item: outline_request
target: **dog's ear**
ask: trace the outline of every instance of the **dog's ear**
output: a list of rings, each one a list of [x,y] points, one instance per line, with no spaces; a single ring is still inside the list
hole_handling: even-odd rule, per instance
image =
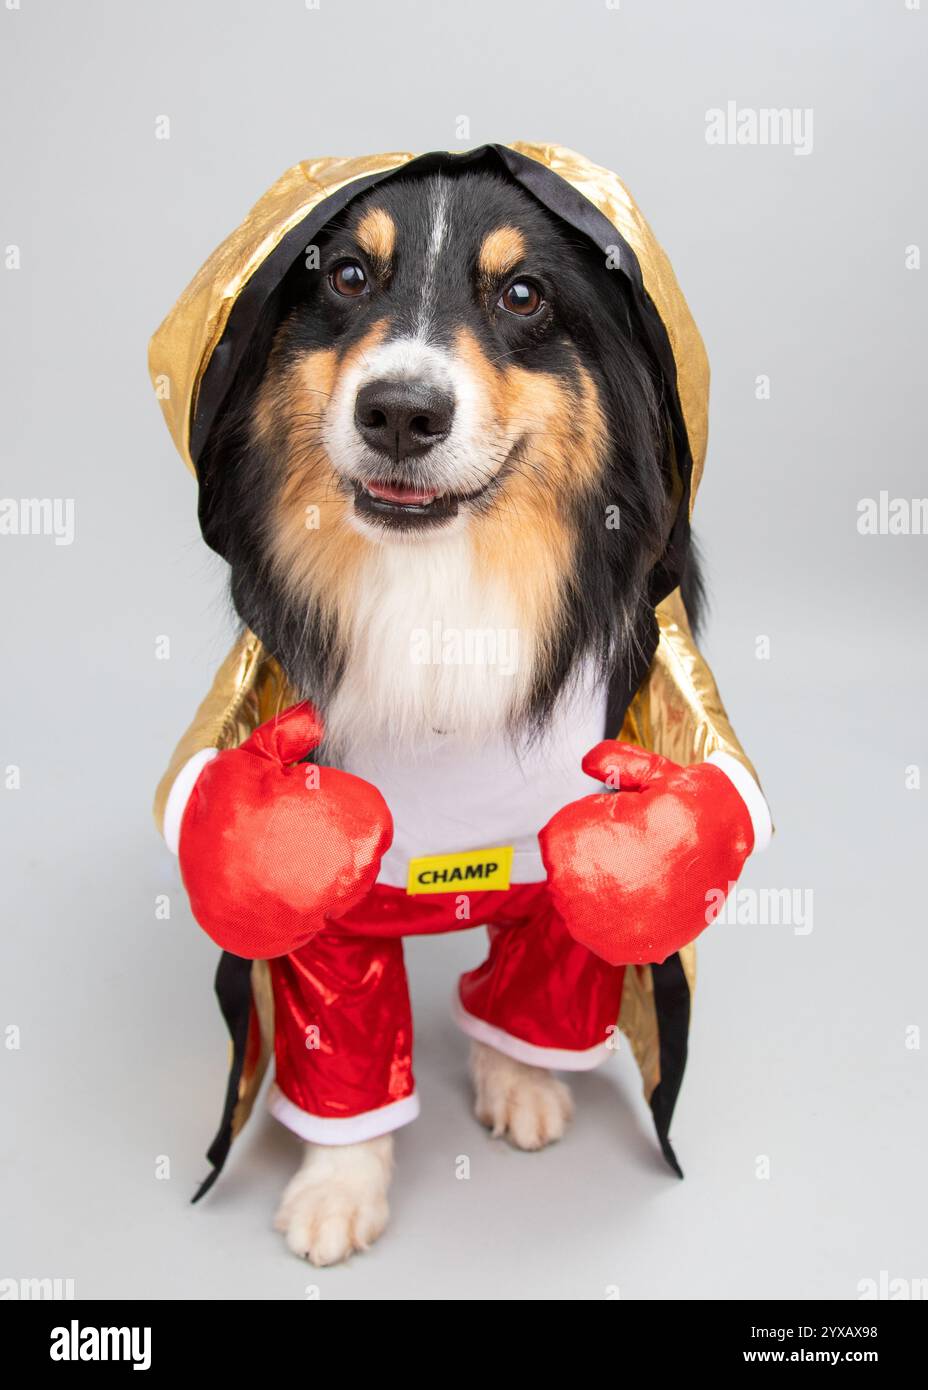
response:
[[[231,559],[231,548],[236,540],[234,524],[236,508],[230,485],[247,464],[251,441],[250,433],[256,397],[264,381],[278,332],[294,311],[311,304],[318,288],[318,277],[307,277],[305,264],[300,256],[267,299],[250,334],[230,388],[210,429],[209,436],[195,464],[200,485],[199,514],[201,530],[208,544],[226,559]],[[319,238],[330,235],[330,227]]]
[[[236,509],[231,495],[238,472],[245,464],[250,441],[250,426],[256,397],[265,376],[276,335],[291,306],[290,287],[286,279],[267,300],[252,332],[230,389],[216,418],[197,463],[199,486],[199,518],[202,533],[209,546],[230,561],[236,537],[232,523]]]

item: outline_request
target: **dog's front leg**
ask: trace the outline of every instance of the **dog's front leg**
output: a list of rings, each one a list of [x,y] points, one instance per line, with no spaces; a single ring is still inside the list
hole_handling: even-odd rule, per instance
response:
[[[342,1147],[306,1144],[302,1164],[284,1192],[274,1226],[284,1233],[289,1250],[320,1267],[345,1260],[352,1252],[367,1249],[384,1231],[389,1215],[387,1193],[393,1170],[393,1137],[389,1134]]]
[[[536,1150],[563,1137],[573,1109],[572,1099],[567,1086],[546,1069],[519,1062],[482,1043],[474,1042],[471,1051],[471,1072],[475,1089],[475,1114],[479,1121],[492,1131],[494,1137],[505,1136],[515,1147],[525,1150]]]

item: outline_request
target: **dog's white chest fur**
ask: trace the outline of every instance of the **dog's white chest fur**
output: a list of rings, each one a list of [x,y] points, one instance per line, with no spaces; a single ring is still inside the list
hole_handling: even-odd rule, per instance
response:
[[[505,729],[512,710],[520,706],[532,682],[535,634],[523,628],[515,599],[505,586],[477,570],[465,530],[439,543],[373,546],[353,596],[348,663],[338,691],[326,715],[327,759],[379,787],[395,819],[394,842],[383,861],[379,882],[406,888],[410,857],[508,845],[515,847],[512,882],[535,882],[545,878],[536,834],[554,812],[571,800],[601,788],[580,769],[582,756],[605,735],[606,694],[601,684],[583,678],[564,693],[542,737],[515,744]]]
[[[348,665],[326,718],[329,744],[338,751],[352,743],[362,728],[396,748],[416,749],[436,730],[476,743],[501,732],[530,687],[535,657],[535,634],[525,627],[513,596],[495,576],[479,573],[466,530],[437,542],[372,545],[359,571],[350,596],[350,610],[340,618],[349,651]]]

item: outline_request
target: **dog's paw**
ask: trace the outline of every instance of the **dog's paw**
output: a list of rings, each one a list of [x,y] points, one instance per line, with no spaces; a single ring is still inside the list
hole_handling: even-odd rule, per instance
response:
[[[494,1137],[505,1136],[516,1148],[535,1151],[562,1137],[573,1111],[572,1098],[566,1085],[545,1069],[520,1063],[481,1043],[474,1043],[471,1052],[471,1071],[475,1087],[475,1113],[479,1121],[491,1130]]]
[[[384,1231],[389,1215],[387,1192],[392,1174],[393,1136],[387,1135],[348,1146],[307,1146],[301,1167],[285,1190],[275,1220],[275,1228],[284,1233],[289,1250],[319,1267],[342,1262],[353,1252],[366,1250]]]

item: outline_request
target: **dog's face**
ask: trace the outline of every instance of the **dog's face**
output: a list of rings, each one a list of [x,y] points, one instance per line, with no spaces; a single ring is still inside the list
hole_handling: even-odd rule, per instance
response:
[[[555,441],[545,452],[545,490],[550,497],[577,487],[601,464],[605,430],[595,388],[572,336],[561,298],[570,303],[569,249],[557,227],[529,199],[500,180],[436,178],[424,182],[388,186],[365,199],[322,246],[320,271],[305,303],[297,308],[278,336],[278,366],[267,379],[263,396],[269,436],[278,435],[286,419],[291,453],[309,448],[296,467],[299,494],[336,492],[343,502],[342,516],[378,544],[430,536],[485,513],[517,489],[525,460],[541,461],[542,440]],[[303,416],[307,396],[314,397],[315,420]]]
[[[357,645],[391,641],[404,642],[395,624],[463,619],[510,624],[520,635],[523,656],[520,677],[476,708],[508,724],[545,713],[576,661],[591,655],[607,668],[633,629],[645,576],[662,545],[668,514],[665,436],[649,366],[638,345],[617,277],[599,256],[513,184],[487,173],[389,181],[358,200],[291,272],[247,368],[256,388],[243,384],[213,447],[222,482],[238,611],[272,644],[293,682],[307,695],[328,700],[361,658]],[[448,691],[420,713],[426,722],[461,722]],[[409,703],[410,687],[393,679],[398,701]],[[477,679],[459,687],[472,704]]]

